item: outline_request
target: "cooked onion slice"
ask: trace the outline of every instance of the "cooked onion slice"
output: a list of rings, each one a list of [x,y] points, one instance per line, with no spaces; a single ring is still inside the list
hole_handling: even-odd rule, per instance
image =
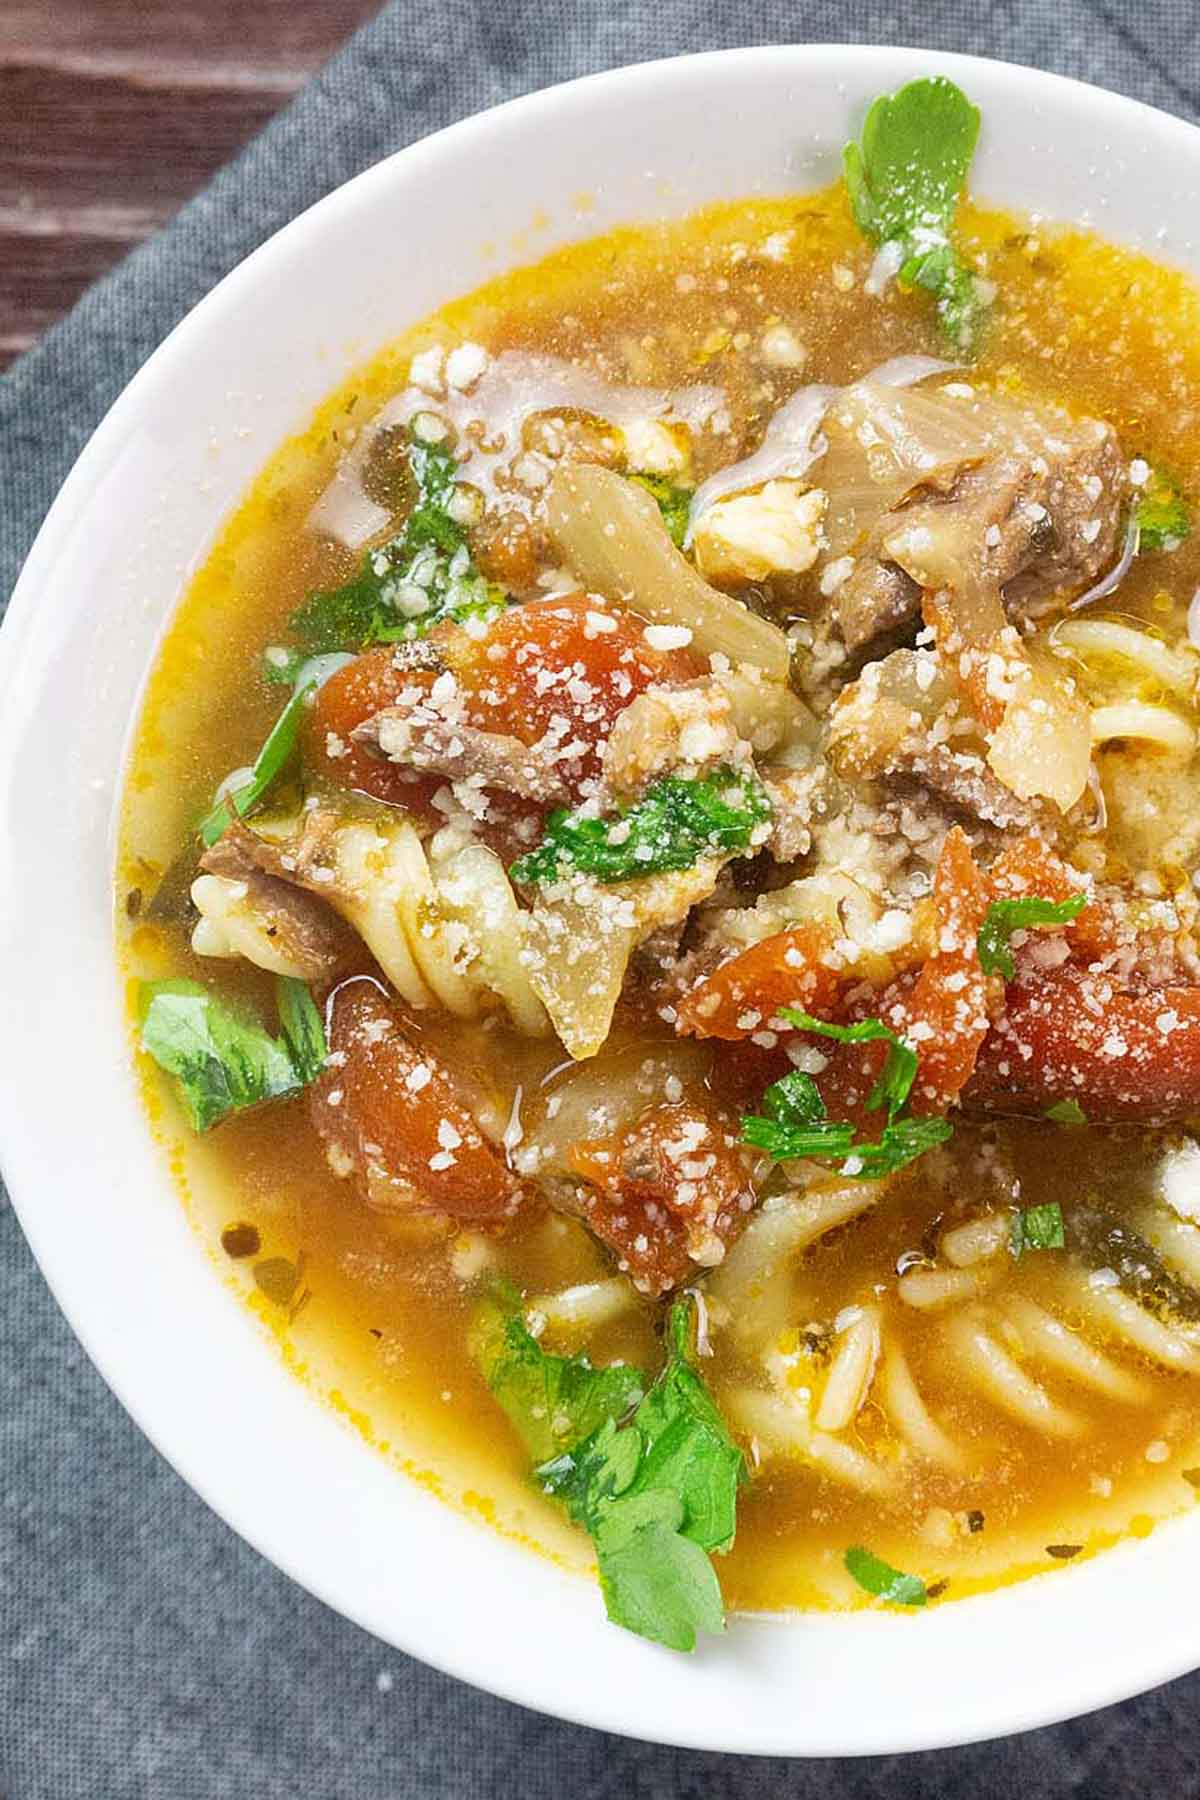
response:
[[[791,655],[785,633],[736,600],[711,588],[672,544],[655,501],[643,488],[599,466],[563,464],[556,472],[547,491],[546,520],[569,566],[588,590],[623,602],[654,622],[689,627],[695,649],[704,655],[721,652],[732,661],[755,664],[779,682],[787,681]]]

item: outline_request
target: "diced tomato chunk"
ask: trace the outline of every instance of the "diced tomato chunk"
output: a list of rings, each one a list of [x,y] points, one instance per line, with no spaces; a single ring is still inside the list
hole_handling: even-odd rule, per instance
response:
[[[983,975],[976,940],[991,898],[962,829],[954,826],[945,839],[933,884],[935,931],[934,950],[922,966],[911,992],[900,1004],[904,1033],[917,1051],[919,1064],[910,1104],[914,1114],[942,1113],[955,1101],[968,1080],[990,1026],[989,1007],[999,1000],[999,984]],[[886,1023],[893,1023],[885,1007],[882,1015]]]
[[[603,745],[615,719],[634,697],[653,684],[676,684],[692,679],[702,667],[691,651],[659,651],[646,641],[646,622],[636,615],[575,594],[512,606],[479,633],[448,622],[430,632],[429,643],[454,678],[464,724],[534,743],[548,742],[566,786],[576,795],[599,774]],[[328,680],[317,696],[307,738],[307,761],[333,782],[419,813],[429,811],[432,797],[446,782],[379,758],[351,740],[354,729],[384,707],[431,692],[437,677],[434,670],[397,668],[394,645],[369,648]],[[523,818],[540,825],[542,809],[498,796],[497,823],[510,832]]]
[[[684,1103],[654,1107],[626,1130],[609,1138],[578,1143],[567,1158],[573,1170],[590,1185],[583,1199],[583,1215],[590,1228],[611,1249],[640,1291],[656,1296],[681,1283],[698,1265],[709,1266],[721,1260],[724,1246],[742,1224],[754,1200],[746,1163],[724,1121],[698,1105]]]
[[[432,794],[445,783],[438,776],[422,775],[378,757],[351,739],[354,730],[381,709],[397,702],[403,694],[429,687],[434,677],[427,671],[403,671],[395,665],[395,646],[379,645],[364,652],[335,673],[322,686],[316,697],[306,735],[305,761],[336,784],[420,814],[427,813]]]
[[[1091,1122],[1132,1121],[1151,1123],[1184,1120],[1200,1112],[1200,987],[1172,987],[1139,993],[1119,991],[1106,976],[1069,970],[1009,986],[1004,1013],[983,1047],[966,1099],[990,1111],[1036,1114],[1065,1099],[1077,1102]]]
[[[601,604],[582,593],[531,601],[503,612],[479,638],[450,625],[437,628],[430,638],[453,672],[469,702],[469,722],[481,728],[508,733],[530,744],[546,739],[556,743],[561,770],[572,788],[599,774],[601,750],[617,715],[640,693],[654,684],[678,684],[696,677],[702,666],[690,650],[657,651],[646,639],[647,622],[635,614]],[[579,746],[573,756],[562,757],[563,749]]]
[[[329,1037],[334,1060],[310,1091],[314,1125],[330,1147],[350,1162],[371,1203],[388,1210],[443,1213],[461,1221],[499,1220],[511,1216],[520,1204],[523,1189],[492,1144],[484,1138],[447,1068],[427,1049],[406,1033],[400,1012],[371,978],[359,978],[343,984],[332,997]]]
[[[832,933],[818,924],[802,924],[777,933],[730,958],[691,988],[677,1004],[677,1030],[682,1034],[737,1042],[767,1028],[782,1006],[794,1006],[825,1017],[835,1004],[844,978],[824,960],[832,944]]]
[[[1083,888],[1082,880],[1041,840],[1032,836],[1021,839],[1004,849],[993,864],[988,877],[994,900],[1035,896],[1058,903],[1080,893]],[[1113,950],[1119,941],[1117,927],[1110,908],[1092,900],[1074,920],[1061,929],[1075,957],[1101,956]]]

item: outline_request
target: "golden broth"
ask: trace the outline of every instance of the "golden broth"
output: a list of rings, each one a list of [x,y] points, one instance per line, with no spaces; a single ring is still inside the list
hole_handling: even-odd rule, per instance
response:
[[[256,971],[192,956],[185,896],[195,864],[194,825],[226,771],[249,762],[279,709],[280,697],[255,671],[306,592],[347,578],[355,559],[303,531],[305,518],[358,427],[402,384],[410,356],[431,344],[475,340],[491,351],[533,347],[595,366],[611,379],[663,387],[712,380],[726,389],[735,426],[729,448],[756,444],[767,416],[803,381],[843,381],[896,354],[943,352],[923,299],[864,295],[870,256],[835,190],[806,198],[718,206],[678,225],[617,232],[496,281],[423,323],[348,382],[269,463],[180,604],[152,675],[128,776],[118,860],[118,943],[130,979],[187,974],[257,998],[270,1018],[269,981]],[[527,1458],[468,1355],[466,1336],[481,1269],[506,1273],[533,1296],[604,1276],[610,1260],[577,1222],[535,1211],[502,1236],[443,1236],[372,1213],[330,1170],[301,1098],[229,1120],[203,1141],[186,1134],[158,1073],[144,1070],[148,1104],[201,1234],[303,1373],[385,1451],[451,1498],[572,1563],[584,1563],[588,1547],[527,1484]],[[870,1301],[881,1306],[885,1333],[899,1336],[923,1396],[963,1454],[958,1470],[924,1464],[884,1496],[861,1493],[796,1461],[766,1460],[741,1500],[737,1545],[718,1567],[729,1604],[756,1607],[847,1605],[861,1598],[841,1567],[844,1547],[859,1542],[957,1596],[1093,1550],[1193,1501],[1188,1472],[1200,1461],[1200,1390],[1194,1378],[1124,1357],[1141,1390],[1136,1405],[1048,1379],[1079,1431],[1057,1439],[1018,1423],[967,1387],[945,1340],[945,1319],[909,1307],[896,1295],[896,1262],[925,1245],[948,1191],[920,1161],[869,1211],[810,1248],[794,1268],[791,1309],[797,1328]],[[1200,493],[1200,301],[1186,278],[1091,238],[968,207],[963,244],[1001,296],[977,374],[992,385],[1061,399],[1113,422],[1126,448],[1168,466],[1186,489]],[[959,1127],[949,1188],[961,1194],[980,1179],[980,1149],[1012,1159],[1025,1205],[1059,1201],[1065,1214],[1094,1191],[1125,1217],[1149,1194],[1155,1139],[1143,1133],[1016,1123]],[[517,1094],[536,1097],[564,1057],[558,1046],[524,1041],[497,1020],[473,1027],[425,1014],[418,1025],[451,1068],[472,1069],[503,1117]],[[1135,565],[1120,592],[1120,612],[1176,634],[1200,575],[1200,541]],[[592,1356],[656,1366],[655,1308],[642,1303],[588,1338]],[[1004,1272],[1001,1290],[1040,1299],[1078,1323],[1056,1289],[1054,1258],[1027,1255]],[[803,369],[765,369],[745,352],[781,319],[808,350]],[[707,1375],[719,1401],[745,1378],[738,1349],[717,1326]],[[871,1404],[855,1421],[854,1445],[887,1466],[891,1426]],[[232,1243],[250,1254],[227,1258],[221,1234],[238,1223],[255,1228]]]

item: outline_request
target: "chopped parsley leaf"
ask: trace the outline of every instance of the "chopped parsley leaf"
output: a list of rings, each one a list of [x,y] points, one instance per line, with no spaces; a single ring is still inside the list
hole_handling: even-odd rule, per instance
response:
[[[914,1607],[925,1606],[930,1593],[921,1578],[901,1572],[865,1548],[857,1546],[846,1550],[844,1557],[844,1566],[858,1585],[875,1597],[889,1603]]]
[[[1067,1126],[1079,1126],[1087,1123],[1087,1116],[1079,1102],[1072,1098],[1068,1098],[1055,1103],[1046,1109],[1043,1116],[1048,1120]]]
[[[491,619],[504,610],[508,599],[503,589],[486,579],[473,564],[465,529],[452,512],[458,464],[451,450],[441,444],[428,442],[409,427],[408,461],[417,492],[417,501],[399,533],[382,546],[367,552],[357,573],[339,587],[312,593],[290,618],[290,629],[309,655],[330,650],[361,649],[373,643],[405,641],[421,637],[442,620]]]
[[[985,974],[999,974],[1010,981],[1016,971],[1008,939],[1015,930],[1051,925],[1064,925],[1078,917],[1088,903],[1087,895],[1079,893],[1057,903],[1038,896],[1029,896],[995,901],[989,907],[977,936],[977,947],[980,964]]]
[[[690,1348],[690,1311],[679,1303],[670,1312],[666,1366],[643,1396],[640,1376],[620,1365],[597,1371],[582,1357],[566,1359],[545,1354],[519,1320],[508,1319],[497,1356],[494,1321],[476,1336],[476,1353],[492,1388],[535,1452],[551,1420],[558,1425],[557,1453],[538,1465],[534,1477],[592,1536],[608,1618],[632,1631],[676,1650],[693,1650],[699,1632],[720,1633],[724,1626],[723,1602],[709,1554],[729,1548],[735,1532],[737,1488],[746,1475],[744,1461],[694,1364]],[[601,1393],[595,1384],[606,1377],[623,1384],[624,1392]],[[513,1355],[520,1366],[514,1385]]]
[[[694,490],[674,484],[662,476],[632,471],[628,478],[644,488],[657,503],[672,542],[682,551],[688,529],[690,508]]]
[[[867,113],[859,142],[846,145],[843,155],[845,180],[854,220],[867,239],[879,246],[896,246],[900,258],[899,279],[906,288],[920,287],[934,295],[939,323],[957,350],[970,353],[977,343],[987,305],[979,280],[951,240],[957,207],[976,145],[981,114],[954,83],[941,76],[910,82],[893,94],[877,98]]]
[[[778,1161],[819,1157],[845,1159],[843,1172],[857,1179],[874,1180],[897,1171],[952,1135],[953,1128],[945,1117],[914,1118],[903,1113],[917,1072],[918,1059],[912,1048],[878,1019],[867,1019],[847,1027],[819,1020],[796,1008],[781,1008],[779,1017],[793,1026],[845,1043],[887,1041],[889,1048],[883,1071],[866,1103],[870,1110],[887,1109],[887,1121],[878,1140],[857,1140],[853,1125],[828,1121],[824,1102],[811,1076],[795,1070],[767,1088],[762,1099],[762,1114],[742,1117],[742,1140]]]
[[[1133,510],[1133,523],[1138,531],[1138,551],[1174,551],[1190,534],[1191,529],[1189,508],[1178,484],[1164,472],[1155,467],[1138,493]]]
[[[1010,1248],[1014,1258],[1019,1258],[1026,1251],[1038,1251],[1065,1248],[1065,1232],[1062,1212],[1059,1203],[1046,1203],[1032,1207],[1017,1210],[1012,1217]]]
[[[521,884],[551,883],[572,867],[606,882],[618,882],[653,874],[692,867],[702,855],[746,849],[757,826],[770,818],[770,803],[755,776],[724,767],[698,780],[668,775],[651,785],[643,797],[616,820],[592,818],[561,808],[549,814],[542,843],[512,864],[511,877]]]
[[[630,1412],[644,1396],[645,1382],[638,1370],[620,1363],[596,1369],[584,1353],[565,1358],[544,1351],[518,1312],[505,1312],[497,1302],[489,1302],[479,1311],[472,1330],[473,1349],[494,1394],[518,1432],[535,1463],[541,1463]]]

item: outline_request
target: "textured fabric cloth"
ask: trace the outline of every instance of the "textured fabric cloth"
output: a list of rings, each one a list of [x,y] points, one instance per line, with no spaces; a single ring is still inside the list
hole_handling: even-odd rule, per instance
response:
[[[49,1296],[6,1203],[0,1203],[0,1800],[500,1800],[766,1800],[891,1794],[911,1786],[927,1796],[1117,1797],[1149,1789],[1172,1797],[1196,1793],[1200,1758],[1200,1677],[1086,1720],[996,1744],[918,1757],[832,1763],[757,1761],[659,1749],[561,1725],[486,1696],[401,1657],[334,1615],[259,1558],[212,1515],[150,1448],[93,1371]],[[1194,119],[1200,111],[1200,44],[1185,0],[857,0],[807,0],[404,0],[385,11],[175,223],[87,295],[72,315],[0,382],[0,593],[5,596],[58,485],[101,414],[164,334],[228,269],[297,211],[384,154],[472,111],[554,81],[644,58],[738,44],[846,40],[930,46],[999,56],[1095,81]]]

